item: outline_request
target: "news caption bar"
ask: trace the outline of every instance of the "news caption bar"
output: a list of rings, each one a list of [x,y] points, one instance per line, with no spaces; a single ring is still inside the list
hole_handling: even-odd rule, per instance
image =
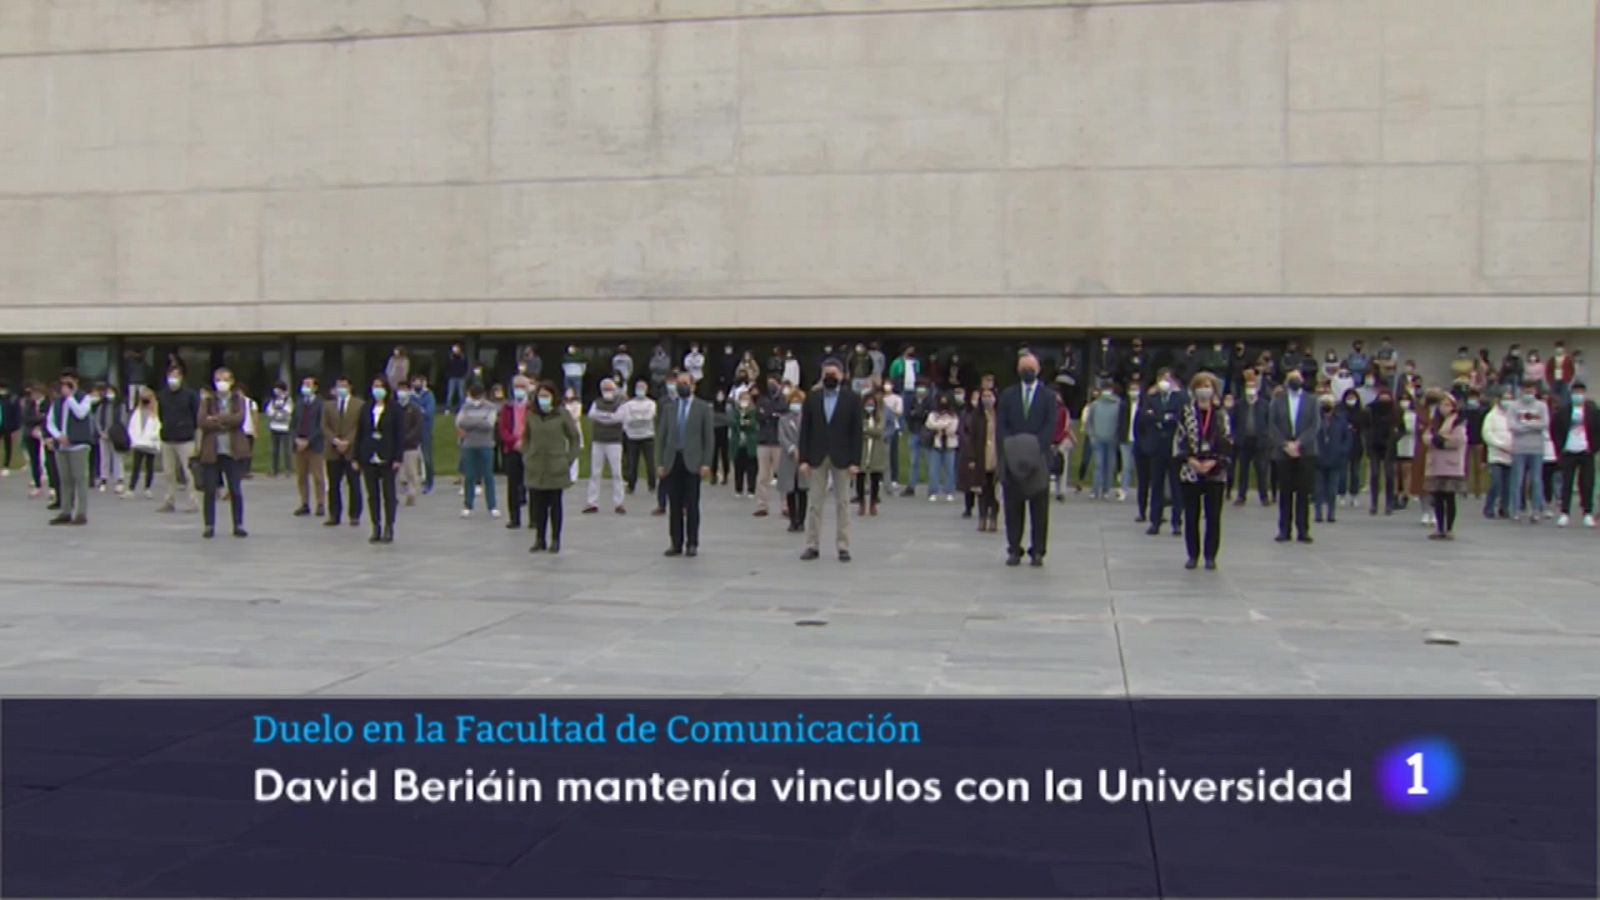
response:
[[[21,699],[0,701],[0,894],[35,897],[608,897],[612,896],[1139,897],[1595,897],[1597,893],[1597,702],[1589,700],[1484,699],[1124,699],[638,699],[634,700]]]

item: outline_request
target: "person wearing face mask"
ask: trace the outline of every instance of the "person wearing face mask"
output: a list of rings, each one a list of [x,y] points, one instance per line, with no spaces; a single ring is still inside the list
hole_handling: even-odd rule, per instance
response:
[[[125,471],[121,454],[128,450],[127,410],[119,398],[115,385],[102,384],[96,387],[100,398],[96,405],[94,413],[97,436],[96,452],[97,462],[93,470],[97,473],[99,491],[103,493],[112,488],[118,496],[123,495],[125,488]]]
[[[1397,498],[1396,509],[1403,511],[1409,506],[1411,478],[1417,451],[1417,415],[1414,398],[1408,391],[1398,393],[1395,439],[1393,456]]]
[[[1368,459],[1368,487],[1370,499],[1369,515],[1378,515],[1380,489],[1384,499],[1383,507],[1385,515],[1390,515],[1397,509],[1396,470],[1396,446],[1400,432],[1400,411],[1390,391],[1384,388],[1377,390],[1372,401],[1363,408],[1359,433],[1364,437],[1366,455]]]
[[[799,440],[800,477],[808,480],[809,507],[806,522],[806,549],[800,558],[808,560],[818,559],[823,515],[822,505],[831,485],[835,497],[836,547],[840,562],[849,562],[850,520],[848,506],[849,485],[860,471],[864,424],[860,400],[844,383],[844,368],[840,359],[830,357],[824,361],[821,389],[810,396],[802,411]]]
[[[412,380],[412,404],[420,412],[422,419],[421,427],[423,438],[421,444],[422,494],[429,494],[433,489],[435,477],[434,452],[434,425],[437,408],[436,396],[431,392],[426,375],[416,374]]]
[[[888,452],[888,488],[891,493],[898,492],[901,488],[900,480],[901,474],[900,448],[905,426],[904,414],[905,410],[904,399],[896,389],[891,380],[881,385],[881,401],[885,416],[885,441]]]
[[[1286,379],[1283,396],[1273,398],[1269,411],[1267,444],[1278,472],[1277,479],[1279,503],[1278,531],[1275,539],[1281,543],[1290,541],[1292,530],[1300,543],[1312,543],[1310,528],[1310,497],[1314,484],[1314,467],[1321,421],[1313,401],[1305,394],[1303,374],[1291,369]]]
[[[634,397],[622,406],[624,453],[623,467],[627,493],[631,495],[635,490],[641,463],[644,469],[649,490],[656,491],[657,481],[654,460],[654,436],[656,424],[657,404],[650,397],[648,383],[642,380],[634,385]]]
[[[884,476],[888,466],[888,451],[884,436],[885,414],[877,395],[870,393],[862,400],[862,419],[863,446],[860,457],[861,465],[855,479],[855,496],[858,506],[858,514],[864,516],[878,516],[881,490]]]
[[[758,408],[762,399],[759,384],[751,383],[749,387],[740,393],[729,414],[729,433],[731,461],[736,492],[735,496],[755,499],[757,493],[758,455],[758,442],[760,423]]]
[[[301,517],[311,515],[310,499],[315,498],[317,517],[325,517],[326,478],[325,465],[324,403],[318,393],[318,383],[315,377],[308,376],[301,382],[300,399],[294,410],[291,430],[294,454],[294,472],[299,499],[299,504],[292,514]]]
[[[925,436],[927,418],[935,410],[935,393],[927,382],[919,382],[905,401],[906,407],[904,432],[908,443],[908,468],[902,497],[913,497],[925,462],[926,445]],[[931,484],[932,475],[930,471],[929,478]]]
[[[196,425],[199,413],[199,393],[185,385],[182,369],[175,366],[167,371],[165,388],[158,393],[158,410],[161,422],[162,445],[161,464],[165,486],[165,497],[157,512],[169,513],[174,511],[180,484],[185,486],[189,502],[185,512],[196,512],[199,508],[198,487],[189,476],[189,463],[195,452]]]
[[[414,506],[418,497],[424,490],[424,466],[422,449],[429,437],[429,433],[425,429],[425,415],[416,400],[415,390],[411,384],[403,382],[396,387],[394,398],[401,415],[401,464],[397,478],[397,488],[405,506]]]
[[[1129,488],[1134,487],[1137,507],[1136,522],[1146,522],[1148,507],[1149,483],[1148,459],[1143,455],[1140,439],[1142,431],[1141,407],[1146,396],[1139,381],[1132,381],[1127,384],[1119,415],[1118,430],[1120,465],[1119,485],[1117,498],[1119,502],[1125,501]]]
[[[530,494],[530,523],[536,532],[536,539],[529,552],[560,553],[564,514],[563,505],[564,491],[573,484],[571,468],[582,447],[582,435],[576,420],[556,403],[555,389],[549,385],[539,385],[534,390],[534,407],[528,416],[520,450],[521,464]]]
[[[656,397],[664,397],[671,377],[672,365],[671,359],[663,345],[657,343],[648,362],[648,369],[650,374],[651,394]]]
[[[703,378],[706,359],[700,348],[698,342],[692,342],[682,361],[683,369],[689,376],[692,388],[697,388]]]
[[[702,483],[710,474],[715,442],[712,411],[709,404],[694,396],[694,383],[690,372],[677,372],[674,396],[664,402],[659,411],[655,440],[657,472],[667,497],[670,545],[663,555],[668,557],[697,556],[700,543],[700,496]]]
[[[729,435],[730,417],[735,411],[731,402],[724,391],[717,390],[712,407],[714,444],[711,471],[712,485],[728,483],[731,468]]]
[[[70,369],[62,372],[57,388],[57,396],[50,404],[46,415],[45,432],[53,449],[59,474],[59,490],[56,507],[61,511],[48,524],[81,526],[86,524],[90,487],[90,462],[91,448],[96,439],[93,417],[95,401],[81,389],[76,372]]]
[[[1557,340],[1554,345],[1552,356],[1547,365],[1547,378],[1556,401],[1562,403],[1567,402],[1573,384],[1577,379],[1576,367],[1572,356],[1567,351],[1564,341]]]
[[[768,377],[766,390],[758,394],[753,401],[757,424],[756,444],[757,470],[755,478],[756,490],[756,508],[753,515],[757,517],[766,517],[769,513],[771,490],[781,458],[781,451],[778,430],[780,421],[787,407],[787,401],[776,378]]]
[[[1547,366],[1543,361],[1539,351],[1535,348],[1528,351],[1523,372],[1523,382],[1531,383],[1541,390],[1547,389]]]
[[[1118,452],[1119,428],[1123,418],[1123,401],[1112,387],[1108,385],[1095,392],[1096,396],[1088,405],[1083,416],[1085,436],[1088,442],[1087,458],[1092,458],[1094,473],[1090,497],[1104,501],[1109,500]]]
[[[1429,449],[1426,457],[1424,487],[1431,498],[1433,509],[1432,523],[1437,527],[1429,539],[1453,540],[1457,511],[1457,495],[1466,490],[1466,421],[1460,416],[1454,396],[1445,392],[1438,397],[1434,410],[1423,424],[1423,439]]]
[[[403,465],[404,450],[405,412],[390,396],[390,387],[385,375],[377,375],[369,387],[370,402],[363,411],[357,435],[355,456],[361,468],[369,505],[369,518],[372,528],[369,544],[393,543],[398,503],[396,486],[398,474]]]
[[[1252,371],[1243,382],[1242,398],[1235,403],[1230,420],[1234,443],[1234,458],[1232,462],[1232,475],[1237,492],[1234,506],[1243,506],[1247,501],[1252,476],[1254,476],[1260,504],[1264,507],[1269,505],[1267,467],[1270,451],[1265,445],[1270,398],[1262,391]]]
[[[1222,507],[1226,492],[1227,470],[1233,452],[1231,425],[1218,400],[1219,382],[1210,372],[1200,372],[1190,381],[1190,393],[1194,401],[1184,406],[1174,438],[1173,457],[1178,468],[1187,527],[1184,532],[1187,552],[1186,569],[1196,569],[1203,555],[1206,570],[1215,570],[1220,549]]]
[[[624,416],[621,411],[623,401],[615,381],[609,378],[602,380],[600,397],[591,404],[588,415],[591,427],[590,442],[590,467],[585,514],[598,513],[601,477],[609,470],[612,486],[612,506],[615,514],[625,514],[622,464]]]
[[[517,375],[513,381],[512,397],[497,404],[496,441],[507,483],[506,497],[508,512],[507,530],[515,530],[522,526],[522,510],[528,498],[521,450],[531,402],[532,381],[526,375]]]
[[[978,402],[964,421],[960,447],[962,487],[975,499],[979,531],[997,532],[1000,512],[997,489],[1000,460],[998,437],[997,396],[992,386],[980,388]]]
[[[198,424],[200,435],[198,456],[201,469],[199,479],[203,493],[204,528],[203,537],[214,537],[218,483],[225,483],[228,492],[234,537],[247,537],[244,528],[244,503],[241,490],[242,462],[249,454],[248,439],[244,429],[245,419],[249,412],[245,396],[235,389],[232,374],[227,368],[218,368],[214,374],[214,392],[202,398]]]
[[[632,380],[634,368],[634,362],[626,344],[619,343],[614,351],[610,361],[610,368],[616,385],[619,391]]]
[[[961,419],[952,394],[940,394],[936,407],[926,418],[923,440],[929,459],[929,481],[928,498],[930,502],[937,501],[943,486],[946,502],[954,502],[954,483],[955,461],[958,449]]]
[[[1339,411],[1350,433],[1351,442],[1346,455],[1346,466],[1339,479],[1345,507],[1355,508],[1362,491],[1361,475],[1364,467],[1364,449],[1367,443],[1364,431],[1367,419],[1362,408],[1359,392],[1353,386],[1333,395],[1339,399]]]
[[[792,389],[798,389],[802,382],[803,373],[800,361],[795,355],[791,347],[784,350],[784,359],[781,380],[783,384],[787,385]]]
[[[474,381],[467,389],[467,399],[457,414],[456,423],[457,438],[460,448],[460,468],[463,479],[464,506],[461,513],[462,518],[471,517],[477,492],[481,485],[492,518],[499,518],[493,467],[493,454],[497,436],[498,408],[486,399],[483,384]]]
[[[1571,383],[1567,399],[1558,403],[1552,417],[1551,435],[1557,450],[1562,482],[1560,510],[1557,526],[1566,527],[1570,520],[1574,490],[1578,490],[1584,526],[1594,528],[1595,453],[1600,450],[1600,407],[1588,396],[1586,382],[1578,380]]]
[[[362,499],[359,461],[356,456],[355,443],[361,424],[366,404],[358,397],[353,396],[349,379],[342,376],[336,379],[333,399],[323,406],[322,430],[326,439],[325,460],[327,479],[329,517],[324,524],[329,527],[339,525],[346,508],[344,494],[348,494],[349,521],[352,527],[359,526],[363,503]]]
[[[1318,398],[1321,420],[1315,462],[1313,495],[1314,521],[1318,523],[1337,523],[1337,508],[1342,480],[1345,475],[1350,449],[1354,441],[1354,430],[1345,407],[1335,402],[1333,396],[1325,395]]]
[[[270,475],[274,478],[288,474],[292,467],[291,437],[294,415],[294,401],[285,382],[279,381],[274,387],[272,396],[264,410],[268,425],[271,445]]]
[[[1489,485],[1483,510],[1484,518],[1510,518],[1510,498],[1511,470],[1514,454],[1513,438],[1510,424],[1515,397],[1510,387],[1501,387],[1495,404],[1483,417],[1482,436],[1489,473]]]
[[[568,345],[562,364],[563,389],[569,396],[580,397],[582,393],[587,369],[587,360],[578,350],[577,345]]]
[[[1160,535],[1169,499],[1173,506],[1171,532],[1174,537],[1182,535],[1182,513],[1174,483],[1178,473],[1172,457],[1173,440],[1184,408],[1187,402],[1174,381],[1170,370],[1163,369],[1158,372],[1157,384],[1140,408],[1143,424],[1141,441],[1149,470],[1149,526],[1145,533],[1151,536]]]
[[[0,477],[9,477],[12,471],[15,436],[21,429],[21,405],[18,397],[14,395],[5,381],[0,380],[0,453],[3,453],[3,460],[0,460]]]
[[[803,533],[808,510],[807,492],[808,480],[800,476],[799,440],[801,420],[806,394],[798,388],[788,391],[786,409],[779,421],[778,430],[780,457],[777,473],[777,490],[784,495],[788,524],[788,533]]]
[[[1509,346],[1506,354],[1503,358],[1499,368],[1499,381],[1501,385],[1508,386],[1515,392],[1522,386],[1524,367],[1521,350],[1518,344],[1513,343]]]
[[[1039,362],[1032,354],[1023,354],[1017,364],[1019,383],[1007,388],[996,403],[996,439],[1000,454],[1000,471],[1007,540],[1007,566],[1019,566],[1023,552],[1022,538],[1025,521],[1029,528],[1029,544],[1026,549],[1033,567],[1042,566],[1048,543],[1049,489],[1049,464],[1057,421],[1057,394],[1039,383]]]
[[[137,492],[139,477],[142,469],[145,477],[144,495],[147,499],[151,497],[153,480],[160,449],[160,429],[155,394],[150,388],[141,386],[138,390],[138,401],[134,411],[130,417],[128,426],[131,451],[132,471],[124,498],[132,499]]]

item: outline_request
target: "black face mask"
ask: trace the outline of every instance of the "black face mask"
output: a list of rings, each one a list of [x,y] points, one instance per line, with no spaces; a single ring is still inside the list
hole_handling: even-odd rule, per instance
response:
[[[1027,369],[1019,372],[1019,376],[1022,382],[1026,384],[1031,384],[1035,382],[1037,378],[1037,373],[1031,369]]]
[[[830,390],[836,389],[839,387],[840,381],[839,377],[831,374],[824,376],[822,384],[823,382],[824,387]]]
[[[690,385],[680,383],[676,387],[677,395],[681,398],[689,398],[693,390]]]

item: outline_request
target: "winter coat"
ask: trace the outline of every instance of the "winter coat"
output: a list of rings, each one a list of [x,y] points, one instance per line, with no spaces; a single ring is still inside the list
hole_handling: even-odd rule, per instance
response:
[[[582,440],[578,425],[564,409],[558,408],[546,415],[530,409],[525,422],[521,451],[524,467],[524,481],[528,490],[563,490],[571,486],[572,463],[577,459]]]

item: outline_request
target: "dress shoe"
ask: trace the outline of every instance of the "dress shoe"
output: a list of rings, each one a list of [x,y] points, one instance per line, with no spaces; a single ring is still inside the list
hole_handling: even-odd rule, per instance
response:
[[[385,529],[382,539],[382,543],[387,544],[392,544],[394,541],[394,532],[392,526]]]
[[[769,514],[768,510],[757,510],[752,513],[753,517],[767,517]]]
[[[819,551],[814,548],[808,548],[801,554],[800,559],[804,561],[809,561],[818,559],[820,555]]]
[[[1184,568],[1187,570],[1195,570],[1198,566],[1198,560],[1194,558],[1190,558],[1185,561]]]
[[[382,543],[382,534],[374,532],[369,538],[368,543],[375,545]]]
[[[1158,522],[1150,525],[1146,530],[1146,535],[1152,536],[1156,536],[1160,534],[1162,530]]]
[[[549,545],[548,552],[552,554],[558,554],[560,551],[560,543],[559,539],[550,541]]]
[[[303,506],[294,510],[293,515],[297,517],[310,516],[310,508]]]
[[[67,515],[59,515],[49,520],[48,524],[52,526],[61,526],[71,524],[72,518]]]
[[[205,528],[202,533],[202,537],[206,539],[210,539],[214,538],[215,533],[213,528]]]
[[[627,511],[623,505],[617,505],[614,509],[614,514],[625,515]]]
[[[1043,559],[1042,555],[1038,555],[1030,554],[1029,563],[1031,567],[1043,567]]]
[[[590,505],[585,507],[581,510],[582,514],[594,514],[599,512],[598,506]]]
[[[349,522],[350,527],[359,527],[361,523],[359,518],[352,518]]]
[[[52,503],[47,505],[46,509],[50,511],[58,511],[62,509],[61,503]]]
[[[691,545],[686,548],[684,552],[686,557],[696,557],[698,554],[698,549],[697,545]]]
[[[840,562],[847,563],[851,561],[851,553],[847,550],[840,550],[838,553],[838,558]]]
[[[670,547],[662,554],[666,557],[678,557],[683,555],[683,550],[675,547]]]
[[[1206,559],[1204,564],[1206,571],[1216,571],[1218,567],[1216,559]]]
[[[545,552],[547,549],[547,545],[544,539],[541,538],[534,543],[529,549],[530,554],[531,553]]]
[[[339,525],[340,521],[336,519],[328,519],[323,522],[325,527],[335,527]]]
[[[1275,542],[1282,543],[1290,542],[1291,538],[1287,533],[1279,533],[1274,537]]]
[[[82,515],[72,518],[70,525],[75,526],[85,526],[88,524],[86,516],[80,516]]]
[[[240,539],[248,537],[248,532],[244,529],[236,526],[232,531],[232,535],[236,538],[240,538]]]
[[[1006,558],[1005,563],[1008,567],[1015,567],[1020,565],[1021,561],[1021,554],[1015,553],[1009,553]]]
[[[1296,539],[1300,544],[1313,544],[1313,538],[1309,535],[1301,535]]]

